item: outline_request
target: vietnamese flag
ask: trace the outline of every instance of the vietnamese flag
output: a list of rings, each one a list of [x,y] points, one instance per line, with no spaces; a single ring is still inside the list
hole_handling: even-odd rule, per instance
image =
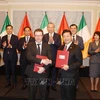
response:
[[[24,37],[24,28],[28,26],[29,28],[30,26],[30,24],[28,18],[27,13],[26,13],[23,20],[18,33],[18,38]],[[33,36],[32,31],[31,32],[30,36]]]
[[[69,29],[69,27],[66,19],[65,12],[64,12],[60,25],[59,29],[58,30],[58,34],[62,35],[61,36],[62,43],[63,45],[63,41],[62,34],[63,30],[68,29]]]
[[[97,23],[95,31],[100,31],[100,19],[99,17],[98,23]]]
[[[66,19],[65,12],[64,12],[60,25],[59,30],[58,28],[58,32],[61,36],[64,29],[69,29],[69,27]]]

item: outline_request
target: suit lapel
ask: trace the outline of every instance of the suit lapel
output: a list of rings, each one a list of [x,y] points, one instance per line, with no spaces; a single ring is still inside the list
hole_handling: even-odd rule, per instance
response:
[[[56,37],[56,33],[55,32],[53,38],[55,41]]]
[[[12,44],[13,40],[13,34],[11,35],[10,44]]]
[[[23,40],[26,44],[26,40],[24,36]]]
[[[68,49],[68,51],[71,51],[73,48],[73,44],[72,42]]]
[[[49,41],[49,33],[47,33],[47,35],[46,40]]]
[[[33,49],[37,54],[37,49],[36,42],[34,42],[33,45]]]
[[[41,54],[42,56],[43,54],[43,52],[45,48],[44,45],[44,43],[42,43]]]
[[[30,37],[29,42],[31,42],[32,38],[33,37]]]

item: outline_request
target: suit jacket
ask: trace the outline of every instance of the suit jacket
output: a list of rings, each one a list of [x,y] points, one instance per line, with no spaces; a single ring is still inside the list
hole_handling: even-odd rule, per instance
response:
[[[0,50],[1,48],[1,36],[0,38]]]
[[[41,59],[36,58],[37,53],[37,49],[36,44],[35,42],[30,42],[32,43],[29,43],[27,48],[26,55],[27,59],[29,63],[26,68],[25,74],[29,77],[36,78],[41,78],[48,77],[49,71],[49,66],[51,65],[45,66],[44,67],[46,71],[45,73],[39,74],[38,73],[33,71],[34,65],[36,63],[40,64],[41,60]],[[42,50],[41,55],[46,56],[50,59],[52,58],[51,55],[51,50],[48,44],[43,42],[42,45]]]
[[[82,37],[81,37],[77,35],[76,36],[76,41],[77,39],[79,44],[78,45],[81,49],[82,51],[84,49],[84,45]]]
[[[100,41],[98,46],[97,47],[95,42],[91,42],[89,45],[88,52],[90,55],[90,61],[89,59],[90,63],[100,63],[100,51],[99,53],[95,53],[95,50],[98,48],[100,48]]]
[[[69,57],[68,62],[69,69],[66,71],[62,69],[61,70],[61,77],[64,78],[77,78],[79,73],[79,69],[82,64],[82,55],[80,47],[76,45],[73,43],[72,43],[68,49],[69,53]],[[63,50],[64,49],[64,45],[62,45],[59,49],[59,50]]]
[[[25,41],[26,43],[26,41],[25,37],[21,38],[20,38],[18,42],[18,50],[19,50],[21,54],[20,55],[20,63],[26,63],[27,62],[26,55],[26,49],[23,49],[23,45]],[[33,37],[30,37],[29,42],[27,43],[34,42],[35,41]]]
[[[52,59],[55,63],[57,51],[58,49],[61,45],[61,36],[59,34],[55,33],[54,34],[53,38],[54,40],[54,44],[50,44],[50,45],[52,52]],[[43,40],[44,42],[48,43],[49,39],[49,33],[48,33],[44,35]]]
[[[8,44],[8,38],[7,37],[9,36],[6,35],[2,37],[2,39],[1,43],[4,43],[2,42],[6,41],[7,45],[4,49],[3,47],[3,44],[2,47],[4,51],[3,56],[4,63],[7,59],[8,60],[17,61],[17,51],[16,51],[18,43],[18,37],[12,34],[10,41],[10,43],[12,46],[12,48],[7,48]],[[8,53],[9,51],[9,55]]]

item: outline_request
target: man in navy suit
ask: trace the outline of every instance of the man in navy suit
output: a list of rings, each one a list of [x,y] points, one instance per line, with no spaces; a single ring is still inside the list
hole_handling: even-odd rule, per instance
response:
[[[26,78],[25,74],[25,70],[28,63],[26,57],[26,52],[27,46],[30,42],[34,42],[35,41],[33,37],[30,36],[31,30],[31,28],[27,26],[27,27],[24,28],[24,31],[25,37],[20,38],[18,42],[18,49],[20,52],[20,58],[21,72],[23,84],[22,89],[24,90],[27,86],[25,82],[25,78]]]
[[[49,44],[51,48],[52,52],[52,59],[53,63],[51,68],[50,75],[52,79],[52,83],[50,84],[52,84],[51,88],[55,91],[56,91],[56,87],[57,75],[57,69],[55,68],[55,64],[56,56],[58,48],[61,44],[61,36],[57,33],[53,32],[55,31],[55,27],[54,23],[50,22],[47,27],[48,33],[44,35],[43,40],[45,42]]]
[[[7,87],[11,86],[10,74],[10,70],[12,74],[12,81],[14,89],[16,86],[16,80],[17,82],[16,75],[16,71],[17,57],[17,53],[16,48],[17,50],[18,37],[12,34],[13,32],[13,26],[11,25],[7,25],[6,28],[7,35],[3,36],[2,38],[2,42],[1,42],[3,50],[4,50],[3,57],[4,62],[5,66],[5,70],[7,83],[5,87]]]
[[[72,32],[73,40],[74,44],[78,45],[81,49],[82,51],[84,48],[83,38],[78,35],[77,34],[77,28],[78,28],[76,24],[71,24],[70,27],[70,31]]]

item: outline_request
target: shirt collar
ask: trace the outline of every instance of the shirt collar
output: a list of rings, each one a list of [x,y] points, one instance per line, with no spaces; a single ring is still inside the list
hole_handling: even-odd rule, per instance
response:
[[[42,41],[39,43],[35,41],[36,45],[38,44],[42,45]]]
[[[54,35],[54,31],[52,34],[52,38]],[[52,33],[49,33],[49,37],[51,34]]]
[[[72,40],[69,44],[65,44],[66,47],[67,45],[67,50],[69,48],[72,43]]]

